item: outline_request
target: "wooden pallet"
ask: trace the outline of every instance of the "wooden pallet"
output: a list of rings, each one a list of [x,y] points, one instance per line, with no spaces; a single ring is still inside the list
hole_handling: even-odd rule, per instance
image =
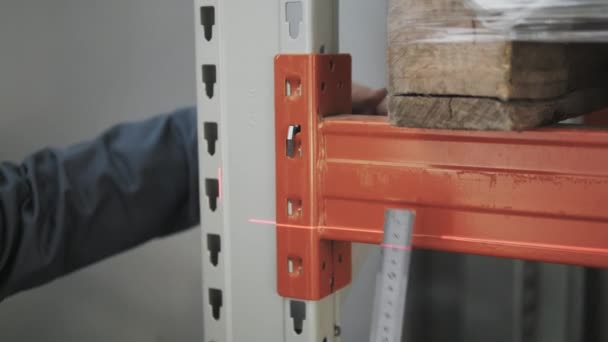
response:
[[[545,125],[608,107],[608,44],[588,43],[538,43],[485,39],[475,10],[467,7],[464,0],[389,0],[388,52],[389,60],[389,114],[392,124],[399,126],[435,128],[490,130],[521,130]],[[439,23],[447,28],[467,30],[472,38],[456,41],[437,39]]]

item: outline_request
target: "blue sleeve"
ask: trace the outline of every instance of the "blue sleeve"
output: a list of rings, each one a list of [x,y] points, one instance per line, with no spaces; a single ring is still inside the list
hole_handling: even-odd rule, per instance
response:
[[[62,276],[151,240],[196,226],[199,222],[199,198],[196,109],[188,108],[140,122],[115,126],[93,140],[64,149],[45,149],[28,156],[21,164],[5,163],[0,164],[0,300],[18,292],[42,285]]]

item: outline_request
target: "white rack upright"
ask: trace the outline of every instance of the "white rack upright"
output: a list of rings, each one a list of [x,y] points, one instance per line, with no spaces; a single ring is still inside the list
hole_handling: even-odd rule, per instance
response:
[[[277,292],[276,239],[274,226],[252,223],[252,219],[273,221],[275,217],[275,164],[273,63],[275,55],[283,53],[338,53],[338,0],[303,0],[297,1],[275,0],[195,0],[198,115],[201,198],[201,223],[203,231],[204,342],[236,342],[253,341],[276,342],[325,342],[340,341],[339,292],[319,302],[300,302],[280,297]]]

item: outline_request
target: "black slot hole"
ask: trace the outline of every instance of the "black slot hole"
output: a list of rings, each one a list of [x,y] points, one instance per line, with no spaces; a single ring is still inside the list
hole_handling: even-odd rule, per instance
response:
[[[219,254],[221,251],[221,240],[219,235],[215,234],[208,234],[207,237],[207,247],[209,254],[210,258],[210,262],[211,262],[213,266],[217,266],[219,262]]]
[[[303,331],[303,324],[306,318],[306,303],[299,301],[290,301],[290,315],[293,320],[293,324],[294,332],[299,336]]]
[[[222,291],[218,289],[209,289],[209,299],[212,310],[212,315],[213,317],[217,322],[220,318],[221,308],[223,304]]]
[[[214,212],[217,210],[217,202],[219,195],[219,181],[216,179],[206,179],[205,182],[205,186],[206,196],[208,197],[210,210]]]
[[[206,40],[209,41],[213,38],[213,27],[215,24],[215,8],[212,6],[204,6],[200,8],[201,24],[204,28],[204,35]]]
[[[207,150],[208,152],[212,157],[215,153],[216,147],[216,143],[218,139],[218,124],[214,122],[205,122],[204,125],[204,138],[207,142]]]
[[[210,99],[213,98],[214,94],[214,86],[216,82],[216,66],[214,65],[203,65],[202,68],[202,74],[203,82],[205,85],[206,94]]]

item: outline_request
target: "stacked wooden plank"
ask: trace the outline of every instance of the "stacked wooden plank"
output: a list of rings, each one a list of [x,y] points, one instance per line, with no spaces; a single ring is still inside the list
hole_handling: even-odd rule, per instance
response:
[[[493,36],[481,20],[481,16],[469,0],[389,0],[388,48],[389,64],[389,117],[394,125],[411,127],[488,130],[520,130],[546,125],[608,107],[608,43],[583,41],[548,42],[512,39],[500,34]]]

